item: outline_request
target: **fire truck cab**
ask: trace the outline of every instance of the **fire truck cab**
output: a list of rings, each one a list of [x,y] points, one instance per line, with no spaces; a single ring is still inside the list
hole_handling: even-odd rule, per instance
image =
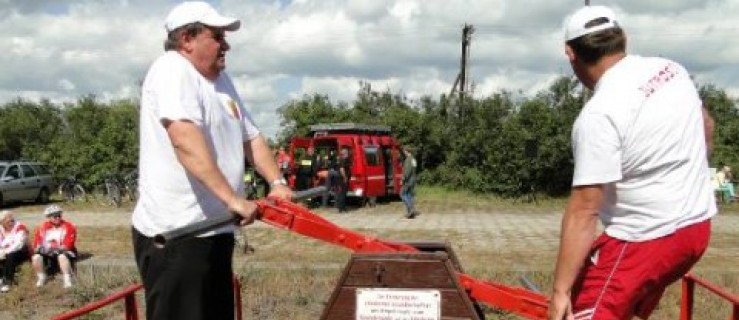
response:
[[[293,189],[323,185],[330,157],[338,157],[342,149],[348,150],[351,161],[351,174],[347,196],[361,199],[365,203],[375,204],[377,197],[395,196],[399,195],[402,172],[400,156],[400,145],[392,135],[388,126],[350,123],[334,123],[311,125],[309,137],[296,137],[291,139],[290,148],[290,169],[289,184]],[[306,179],[300,172],[301,161],[307,159],[307,150],[312,147],[314,151],[314,157],[318,159],[318,167],[316,176],[311,178],[309,183],[299,183],[298,179]]]

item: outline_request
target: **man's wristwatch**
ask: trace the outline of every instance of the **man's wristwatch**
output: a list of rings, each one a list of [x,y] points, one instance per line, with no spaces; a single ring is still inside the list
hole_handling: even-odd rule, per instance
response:
[[[274,186],[279,185],[287,186],[287,182],[284,178],[280,178],[271,182],[270,185],[274,187]]]

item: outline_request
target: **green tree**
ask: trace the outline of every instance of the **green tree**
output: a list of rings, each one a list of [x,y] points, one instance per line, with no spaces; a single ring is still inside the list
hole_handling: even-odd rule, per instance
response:
[[[100,183],[106,174],[119,173],[136,167],[138,159],[138,108],[132,100],[113,101],[107,104],[99,102],[93,95],[81,97],[76,103],[67,103],[60,106],[48,106],[45,116],[52,129],[48,129],[49,134],[37,144],[27,144],[22,151],[28,158],[38,160],[49,164],[59,178],[76,174],[88,186]]]
[[[0,110],[0,132],[0,158],[10,160],[23,159],[21,158],[34,159],[34,155],[31,150],[42,148],[51,142],[62,130],[62,126],[59,120],[59,110],[52,105],[48,100],[43,100],[39,103],[34,103],[20,99],[16,99],[3,106]]]
[[[306,95],[298,100],[293,100],[278,108],[277,112],[280,116],[281,120],[281,129],[278,135],[278,142],[283,143],[287,143],[291,137],[298,136],[305,136],[309,134],[309,127],[314,124],[321,123],[325,123],[340,122],[344,119],[348,118],[348,113],[347,109],[344,105],[334,106],[327,95],[315,94],[313,95]]]
[[[737,108],[737,100],[728,96],[725,91],[719,89],[712,85],[705,85],[700,87],[699,92],[706,108],[714,119],[715,124],[714,137],[714,147],[711,159],[711,166],[716,167],[723,165],[739,166],[739,111]]]

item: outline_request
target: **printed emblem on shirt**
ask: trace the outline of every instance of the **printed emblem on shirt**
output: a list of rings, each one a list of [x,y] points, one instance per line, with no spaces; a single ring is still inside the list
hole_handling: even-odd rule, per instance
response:
[[[238,104],[233,100],[229,99],[227,103],[230,115],[236,119],[241,121],[241,115]]]
[[[47,230],[43,239],[43,246],[49,248],[55,248],[59,247],[62,242],[63,236],[63,231],[60,229],[49,229],[51,230]]]

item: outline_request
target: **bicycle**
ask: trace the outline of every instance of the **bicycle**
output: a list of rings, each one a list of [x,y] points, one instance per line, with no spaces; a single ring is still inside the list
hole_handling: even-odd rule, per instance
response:
[[[131,202],[135,202],[138,197],[138,172],[134,169],[124,176],[123,179],[122,187],[124,193]]]
[[[121,206],[122,200],[121,184],[115,176],[116,175],[108,174],[104,179],[103,184],[96,188],[98,196],[98,202],[103,205],[119,207]]]
[[[81,201],[85,201],[87,198],[86,192],[80,183],[76,176],[69,176],[63,180],[59,186],[59,190],[58,191],[63,200],[67,202],[73,201],[74,202]]]

